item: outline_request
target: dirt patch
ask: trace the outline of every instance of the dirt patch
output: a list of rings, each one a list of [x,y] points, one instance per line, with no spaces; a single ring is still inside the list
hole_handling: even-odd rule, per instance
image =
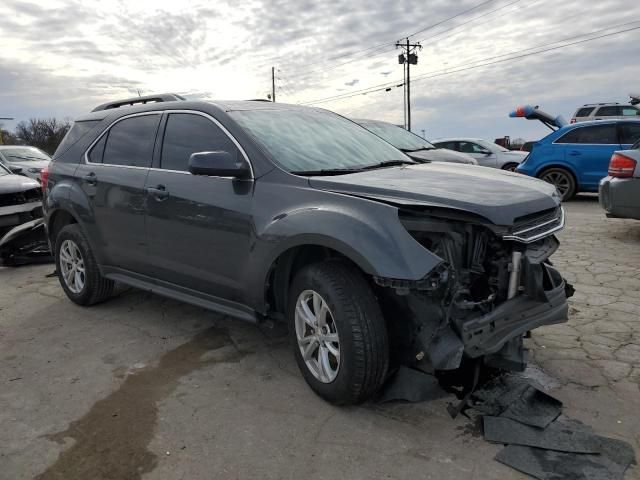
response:
[[[157,463],[157,456],[147,449],[157,423],[158,411],[157,402],[171,393],[176,387],[180,378],[193,371],[210,364],[240,361],[244,353],[236,348],[225,330],[214,327],[200,333],[186,343],[163,355],[157,366],[144,367],[128,375],[118,390],[96,403],[86,415],[70,424],[66,430],[45,437],[62,444],[69,438],[75,441],[74,445],[62,452],[55,463],[36,478],[40,480],[70,479],[123,479],[134,480],[154,469]],[[211,351],[219,351],[221,355],[210,355]]]

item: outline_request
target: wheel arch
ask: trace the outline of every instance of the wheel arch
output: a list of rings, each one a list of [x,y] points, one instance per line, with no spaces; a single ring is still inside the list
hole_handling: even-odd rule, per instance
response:
[[[576,192],[580,190],[580,185],[579,178],[574,168],[567,164],[558,162],[555,162],[551,164],[546,164],[538,169],[535,174],[535,178],[539,178],[542,174],[551,169],[556,168],[562,169],[568,171],[572,176],[576,185]]]

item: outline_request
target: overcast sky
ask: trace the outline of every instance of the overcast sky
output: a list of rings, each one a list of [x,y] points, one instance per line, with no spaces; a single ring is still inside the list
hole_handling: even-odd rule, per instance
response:
[[[640,2],[636,0],[493,0],[376,0],[175,1],[153,0],[40,0],[36,2],[2,0],[0,35],[0,117],[72,117],[87,111],[105,101],[133,95],[170,92],[214,99],[264,98],[271,89],[271,65],[277,68],[277,101],[296,103],[309,102],[390,82],[402,83],[403,73],[394,45],[395,41],[420,30],[411,40],[423,42],[418,65],[412,67],[413,132],[426,131],[427,138],[461,135],[494,138],[506,135],[534,140],[546,135],[545,127],[537,122],[508,118],[507,113],[519,104],[533,103],[548,111],[570,117],[577,106],[588,102],[627,101],[629,92],[640,91],[640,29],[516,60],[455,72],[462,67],[507,59],[512,52],[530,53],[537,46],[568,39],[565,43],[629,28],[640,27]],[[403,88],[390,89],[316,104],[348,116],[375,118],[401,124],[403,120]],[[427,27],[482,3],[479,8],[432,28]],[[16,122],[4,122],[11,129]]]

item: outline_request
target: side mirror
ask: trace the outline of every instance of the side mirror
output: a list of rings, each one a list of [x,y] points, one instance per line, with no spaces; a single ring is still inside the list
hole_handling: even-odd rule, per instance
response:
[[[17,167],[11,166],[10,169],[11,172],[15,174],[22,174],[23,172],[23,168],[19,167]]]
[[[240,155],[231,153],[224,151],[210,151],[206,152],[196,152],[190,155],[188,166],[189,172],[195,175],[230,177],[242,179],[250,177],[251,172],[247,161]]]
[[[493,153],[489,150],[483,149],[482,151],[481,149],[479,153],[486,155],[487,155],[487,156],[492,154]]]

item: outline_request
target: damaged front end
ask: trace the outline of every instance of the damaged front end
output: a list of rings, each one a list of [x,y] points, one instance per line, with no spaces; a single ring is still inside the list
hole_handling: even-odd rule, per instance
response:
[[[400,220],[413,237],[423,246],[443,259],[442,263],[424,279],[414,282],[375,277],[384,310],[390,319],[390,333],[395,361],[406,365],[426,359],[434,370],[451,370],[459,368],[464,357],[483,360],[486,365],[498,368],[521,371],[526,367],[527,353],[523,345],[524,336],[538,326],[566,322],[568,312],[567,297],[572,296],[573,290],[548,259],[560,245],[553,233],[564,226],[564,211],[560,207],[517,219],[511,228],[498,227],[476,218],[454,215],[440,215],[405,209],[400,212]]]

